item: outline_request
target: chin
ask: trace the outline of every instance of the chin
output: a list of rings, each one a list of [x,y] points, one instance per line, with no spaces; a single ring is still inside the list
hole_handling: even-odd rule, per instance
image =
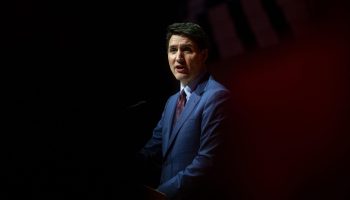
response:
[[[189,76],[181,74],[177,74],[176,76],[175,74],[175,78],[180,81],[183,82],[187,82],[185,81],[189,78],[187,77]]]

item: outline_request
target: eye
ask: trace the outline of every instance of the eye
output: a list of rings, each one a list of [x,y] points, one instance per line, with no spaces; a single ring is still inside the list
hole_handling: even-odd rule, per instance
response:
[[[184,45],[181,47],[181,51],[187,54],[192,53],[194,50],[192,45]]]
[[[176,53],[177,52],[177,48],[173,47],[170,47],[169,50],[170,53]]]
[[[192,49],[189,47],[184,47],[182,50],[182,51],[190,53],[192,52]]]

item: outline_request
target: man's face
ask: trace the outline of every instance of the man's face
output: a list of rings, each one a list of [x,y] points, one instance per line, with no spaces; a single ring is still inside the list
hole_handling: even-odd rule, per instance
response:
[[[172,35],[169,41],[168,50],[167,49],[168,56],[168,60],[170,68],[175,78],[185,85],[195,78],[204,70],[205,66],[205,61],[207,57],[207,49],[203,50],[199,50],[198,46],[194,42],[188,38],[184,36],[176,35]]]

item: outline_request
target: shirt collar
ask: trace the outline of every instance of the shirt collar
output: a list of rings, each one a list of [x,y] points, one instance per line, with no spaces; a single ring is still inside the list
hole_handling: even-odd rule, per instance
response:
[[[206,70],[204,71],[193,80],[186,85],[182,85],[184,84],[180,83],[180,92],[183,88],[187,96],[191,96],[190,95],[195,89],[199,82],[203,77],[206,73]]]

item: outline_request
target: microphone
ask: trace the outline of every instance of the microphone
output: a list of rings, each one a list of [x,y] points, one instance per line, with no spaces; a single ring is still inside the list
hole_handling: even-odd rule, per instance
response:
[[[142,101],[139,101],[136,103],[132,105],[127,107],[127,109],[133,109],[138,107],[142,105],[148,103],[144,100],[140,100]]]

